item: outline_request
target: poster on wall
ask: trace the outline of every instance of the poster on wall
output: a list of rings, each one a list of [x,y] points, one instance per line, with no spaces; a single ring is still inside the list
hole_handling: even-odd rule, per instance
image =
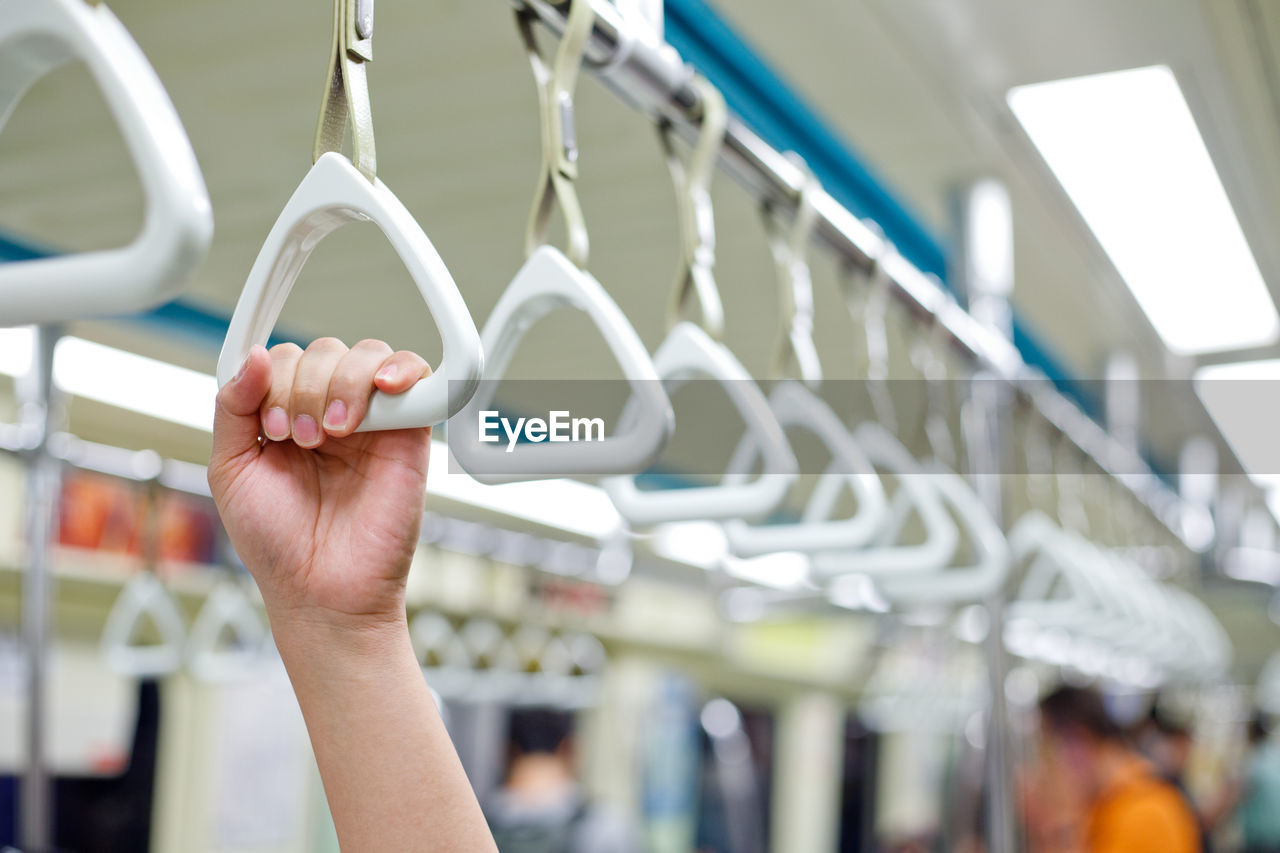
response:
[[[146,495],[138,484],[103,475],[69,470],[64,476],[59,508],[58,541],[59,545],[106,553],[141,557]],[[158,500],[160,573],[180,573],[186,565],[216,563],[219,522],[213,502],[209,499],[183,493],[162,490]]]

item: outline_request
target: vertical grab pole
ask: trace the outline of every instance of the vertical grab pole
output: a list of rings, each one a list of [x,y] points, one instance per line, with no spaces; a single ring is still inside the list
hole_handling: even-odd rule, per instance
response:
[[[53,353],[61,330],[52,326],[39,326],[34,333],[31,371],[18,384],[24,439],[28,463],[26,487],[26,569],[23,583],[22,626],[26,671],[27,702],[25,728],[27,752],[20,794],[21,845],[29,853],[44,853],[53,849],[53,785],[45,754],[46,686],[46,667],[50,630],[51,577],[49,571],[49,553],[60,483],[60,464],[49,452],[48,441],[62,421],[62,404],[53,380]]]
[[[1009,301],[1013,286],[1013,226],[1010,200],[1005,186],[995,179],[980,179],[957,188],[954,197],[955,222],[958,232],[959,262],[957,279],[971,315],[982,324],[1012,339],[1012,316]],[[1003,637],[1005,590],[996,590],[985,603],[989,627],[983,648],[991,697],[985,761],[987,850],[991,853],[1013,853],[1018,849],[1013,789],[1012,737],[1005,688],[1009,665]],[[1011,400],[1008,387],[995,376],[975,375],[964,419],[964,431],[971,479],[977,493],[1002,529],[1007,527],[1001,494],[1006,425],[1003,421]]]

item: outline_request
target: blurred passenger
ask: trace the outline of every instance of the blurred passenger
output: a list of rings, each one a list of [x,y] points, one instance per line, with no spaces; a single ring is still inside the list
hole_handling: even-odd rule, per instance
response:
[[[1280,853],[1280,748],[1271,737],[1265,719],[1260,715],[1254,717],[1249,726],[1249,742],[1251,750],[1247,763],[1239,811],[1240,826],[1246,853]]]
[[[510,762],[504,785],[486,803],[485,813],[500,853],[630,853],[639,849],[635,834],[620,816],[587,801],[576,780],[571,716],[567,713],[549,709],[521,709],[512,712],[510,723]]]
[[[1200,833],[1197,818],[1177,788],[1161,776],[1156,768],[1131,747],[1108,714],[1101,695],[1094,689],[1062,686],[1042,700],[1040,707],[1045,757],[1052,772],[1079,791],[1087,807],[1081,834],[1082,849],[1088,853],[1199,853]]]
[[[1158,771],[1179,791],[1196,817],[1200,838],[1200,849],[1207,853],[1211,848],[1204,814],[1192,796],[1186,784],[1186,773],[1194,748],[1194,740],[1191,726],[1160,707],[1158,703],[1153,706],[1139,737],[1139,742],[1145,755],[1151,760]]]

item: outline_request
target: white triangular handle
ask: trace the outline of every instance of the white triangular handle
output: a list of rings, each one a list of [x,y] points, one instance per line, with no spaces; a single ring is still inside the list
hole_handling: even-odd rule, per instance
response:
[[[1043,513],[1033,510],[1022,515],[1011,529],[1008,539],[1014,561],[1030,562],[1017,593],[1007,607],[1009,618],[1029,618],[1042,626],[1063,628],[1092,636],[1107,630],[1110,619],[1096,589],[1067,534]],[[1059,578],[1065,582],[1069,595],[1065,598],[1046,598]]]
[[[906,571],[936,571],[949,565],[955,554],[959,539],[957,527],[944,507],[936,486],[920,465],[898,439],[878,424],[865,421],[854,430],[854,440],[873,464],[897,477],[898,488],[891,502],[888,522],[873,547],[817,553],[811,563],[814,576],[825,578],[848,573],[880,575]],[[894,540],[913,511],[921,518],[925,531],[925,542],[915,545],[893,545]],[[831,500],[839,493],[831,488]]]
[[[590,274],[574,265],[556,248],[545,245],[534,250],[503,294],[484,325],[482,340],[488,360],[485,379],[463,413],[460,429],[451,430],[450,447],[461,467],[483,483],[500,483],[568,476],[624,474],[644,470],[662,450],[675,425],[671,405],[643,343],[618,306]],[[503,445],[479,442],[480,412],[491,409],[499,382],[525,333],[542,318],[561,307],[582,311],[599,330],[630,385],[635,405],[635,417],[602,440],[518,444],[509,454]]]
[[[797,381],[778,382],[769,397],[771,409],[782,426],[803,429],[815,435],[830,454],[831,462],[819,481],[802,517],[798,522],[752,525],[737,521],[726,524],[725,529],[730,548],[739,557],[751,557],[782,551],[818,552],[863,547],[886,522],[887,502],[883,486],[872,465],[851,434],[828,404],[811,390]],[[829,516],[842,487],[847,487],[856,499],[857,510],[850,518],[833,520]],[[745,438],[734,453],[730,471],[743,471],[750,467],[759,450]]]
[[[479,338],[465,302],[442,259],[411,214],[381,180],[369,181],[343,155],[330,151],[320,157],[305,176],[273,226],[249,274],[229,326],[217,369],[219,386],[226,384],[236,373],[252,346],[266,344],[288,295],[311,252],[325,236],[348,222],[371,221],[383,231],[417,286],[439,330],[443,346],[443,358],[432,374],[404,393],[395,395],[374,392],[358,432],[432,426],[445,421],[467,404],[483,372],[483,356]]]
[[[1002,587],[1009,575],[1011,560],[1008,544],[1001,530],[971,486],[955,472],[939,467],[932,467],[929,473],[932,483],[963,529],[976,558],[972,565],[949,567],[937,572],[914,574],[906,573],[887,575],[877,579],[877,587],[886,600],[897,605],[945,604],[950,605],[980,602]]]
[[[697,378],[717,379],[747,426],[744,440],[763,449],[763,473],[748,482],[747,477],[729,478],[714,486],[645,491],[637,487],[634,475],[605,478],[601,484],[621,515],[633,526],[648,526],[675,521],[759,518],[774,510],[786,495],[799,467],[777,418],[756,383],[729,350],[693,323],[683,322],[676,325],[654,355],[653,364],[669,393],[680,383]],[[625,423],[630,419],[635,403],[630,401],[620,420]]]
[[[143,228],[133,242],[121,248],[78,253],[6,264],[0,269],[0,326],[55,322],[97,315],[136,313],[172,298],[203,258],[213,235],[212,209],[195,156],[172,102],[135,41],[105,5],[73,0],[0,0],[0,128],[30,85],[63,64],[80,59],[92,75],[117,122],[141,180],[147,208]]]
[[[142,678],[152,678],[170,674],[182,665],[185,628],[185,622],[176,601],[156,576],[149,572],[142,572],[128,581],[117,598],[108,616],[101,639],[102,652],[109,666],[120,674]],[[139,646],[133,644],[133,637],[140,623],[148,617],[153,621],[162,641],[160,645]]]
[[[212,588],[192,625],[187,644],[188,669],[200,680],[213,683],[224,683],[242,679],[254,673],[264,660],[263,653],[267,633],[261,618],[242,587],[234,581],[225,581]],[[224,648],[219,646],[219,640],[225,631],[230,631],[235,641],[235,646]]]

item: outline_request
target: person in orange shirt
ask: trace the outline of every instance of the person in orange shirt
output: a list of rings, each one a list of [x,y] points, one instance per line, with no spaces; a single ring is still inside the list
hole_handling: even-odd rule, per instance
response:
[[[1096,690],[1063,685],[1040,702],[1042,740],[1047,768],[1066,784],[1078,790],[1086,806],[1080,837],[1082,849],[1088,853],[1200,853],[1201,844],[1197,818],[1180,792],[1128,743],[1120,729],[1111,719],[1100,694]]]

